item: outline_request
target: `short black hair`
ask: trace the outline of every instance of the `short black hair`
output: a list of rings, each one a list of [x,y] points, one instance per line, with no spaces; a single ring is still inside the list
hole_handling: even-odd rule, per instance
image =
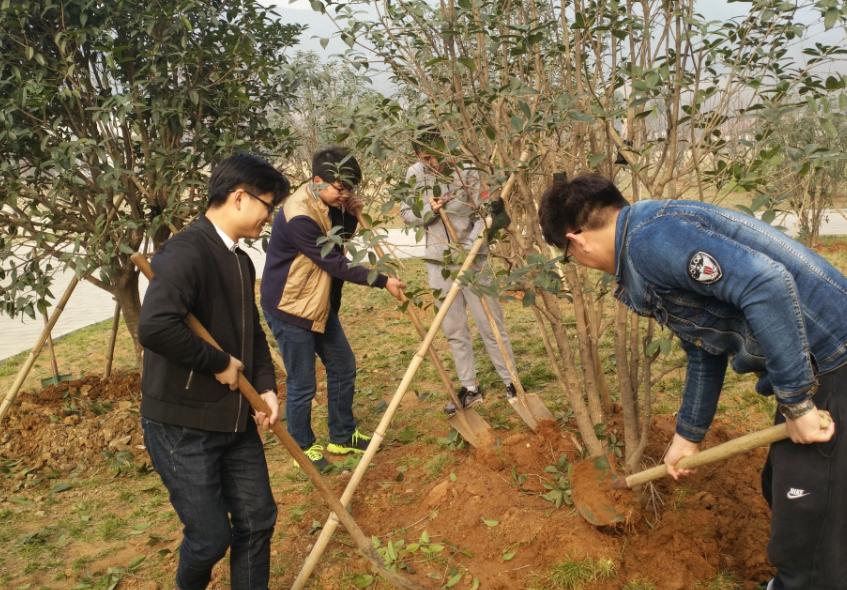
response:
[[[418,155],[425,153],[436,155],[445,153],[445,143],[442,136],[437,128],[431,124],[420,124],[416,129],[415,134],[411,142],[414,153]]]
[[[337,181],[351,189],[362,181],[362,172],[359,164],[350,151],[340,146],[330,146],[321,149],[314,153],[312,160],[312,177],[319,177],[323,180],[330,183]]]
[[[610,210],[619,210],[629,204],[614,184],[603,176],[593,173],[583,173],[569,181],[563,175],[555,177],[551,185],[547,187],[542,196],[539,211],[539,219],[544,239],[549,243],[563,250],[567,241],[564,234],[584,229],[595,229],[602,226],[607,221]]]
[[[290,183],[286,177],[261,156],[245,153],[238,153],[225,159],[214,167],[209,183],[207,208],[214,208],[224,204],[229,194],[240,187],[256,195],[269,193],[273,194],[273,204],[276,205],[283,201],[290,193]]]

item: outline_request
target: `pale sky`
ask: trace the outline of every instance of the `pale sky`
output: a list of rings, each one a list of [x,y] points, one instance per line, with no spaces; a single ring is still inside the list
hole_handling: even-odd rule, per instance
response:
[[[306,25],[307,29],[301,35],[297,49],[316,52],[320,56],[326,58],[334,54],[343,53],[348,47],[337,37],[336,29],[329,16],[313,11],[308,0],[259,0],[262,4],[274,8],[284,22],[296,23]],[[824,30],[823,23],[816,11],[806,10],[806,16],[811,27],[804,39],[795,41],[790,47],[790,51],[799,60],[803,60],[802,49],[815,43],[838,44],[847,45],[847,35],[843,26],[836,26],[828,31]],[[726,0],[697,0],[697,9],[706,19],[725,20],[745,14],[747,5],[743,3],[730,3]],[[847,72],[847,63],[843,62],[833,68],[837,71]],[[329,45],[324,49],[320,44],[320,38],[330,38]],[[377,87],[382,87],[383,83],[378,78],[375,82]]]

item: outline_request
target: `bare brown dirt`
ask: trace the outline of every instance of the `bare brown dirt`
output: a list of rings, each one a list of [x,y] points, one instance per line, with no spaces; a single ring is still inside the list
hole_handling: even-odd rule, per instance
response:
[[[497,430],[498,442],[491,450],[465,449],[448,452],[449,466],[437,471],[426,466],[443,448],[423,441],[391,445],[380,452],[366,474],[353,503],[353,515],[363,530],[383,540],[417,542],[425,530],[431,542],[444,548],[434,556],[409,555],[397,561],[428,587],[441,587],[456,570],[465,576],[455,588],[469,588],[474,577],[484,589],[547,588],[546,577],[555,564],[586,558],[611,560],[615,565],[615,578],[584,587],[595,590],[623,588],[627,581],[647,580],[658,590],[688,589],[725,571],[750,590],[772,573],[763,553],[769,530],[768,510],[759,492],[759,470],[765,458],[765,449],[704,468],[681,484],[662,479],[653,487],[652,504],[641,504],[626,527],[601,529],[586,522],[571,506],[556,507],[542,497],[557,475],[549,470],[564,454],[572,464],[580,458],[571,433],[549,423],[538,432]],[[137,375],[120,375],[108,381],[86,378],[22,396],[8,418],[0,443],[0,455],[6,460],[25,459],[32,473],[47,469],[80,474],[102,468],[119,453],[127,453],[138,461],[145,461],[135,396],[139,390]],[[291,565],[273,580],[272,588],[288,588],[315,539],[313,520],[323,522],[327,513],[317,492],[285,484],[275,492],[282,515],[301,503],[309,508],[298,522],[280,521],[287,530],[273,549],[275,558]],[[368,572],[368,563],[356,554],[347,535],[340,530],[314,576],[314,588],[349,588],[349,571]],[[659,459],[673,432],[672,416],[656,417],[647,456]],[[741,434],[718,421],[705,444],[709,447]],[[274,481],[284,481],[291,461],[270,461]],[[0,485],[24,487],[30,475],[0,478]],[[349,475],[331,476],[332,486],[340,496]],[[447,424],[438,422],[426,428],[446,432]]]

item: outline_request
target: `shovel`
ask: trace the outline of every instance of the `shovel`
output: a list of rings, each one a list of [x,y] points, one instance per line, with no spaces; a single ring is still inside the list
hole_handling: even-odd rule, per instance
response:
[[[527,394],[522,385],[511,357],[506,347],[486,297],[481,295],[479,299],[500,353],[506,366],[516,392],[515,396],[508,399],[510,405],[521,418],[534,432],[538,431],[540,422],[547,421],[555,421],[554,417],[537,394]],[[458,236],[454,226],[442,207],[438,212],[452,243],[459,244]]]
[[[411,590],[421,590],[421,586],[385,568],[383,561],[372,545],[370,538],[366,536],[350,514],[333,493],[310,460],[278,420],[272,427],[274,433],[305,473],[336,516],[346,528],[364,557],[368,559],[376,570],[396,587]],[[239,389],[255,411],[271,415],[268,406],[244,375],[239,372],[238,385]],[[185,317],[186,325],[198,336],[216,349],[222,350],[214,338],[192,313]],[[142,253],[135,252],[130,259],[151,282],[154,275],[152,268]]]
[[[627,502],[622,491],[667,476],[667,465],[663,464],[625,477],[616,475],[612,465],[606,456],[598,456],[581,461],[573,466],[571,472],[572,497],[577,510],[582,517],[594,526],[609,526],[627,522],[632,511],[626,507]],[[787,428],[785,422],[771,427],[739,437],[681,459],[678,464],[679,468],[690,469],[720,461],[738,454],[788,438]],[[827,428],[831,422],[831,418],[827,412],[819,410],[821,429]]]
[[[457,409],[455,413],[448,418],[448,422],[472,447],[479,448],[493,445],[494,437],[493,431],[488,423],[474,409],[464,409],[455,392],[452,382],[443,365],[434,347],[430,346],[427,350],[427,354],[437,371],[453,403]],[[401,294],[401,303],[406,304],[406,311],[421,338],[425,340],[427,332],[414,309],[404,294]],[[357,213],[357,218],[361,226],[366,229],[370,229],[369,223],[362,217],[361,213]],[[380,257],[384,257],[384,250],[376,243],[373,248]]]

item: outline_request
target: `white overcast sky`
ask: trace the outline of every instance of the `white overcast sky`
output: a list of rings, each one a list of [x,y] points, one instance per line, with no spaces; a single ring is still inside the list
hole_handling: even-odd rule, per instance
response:
[[[329,16],[313,11],[308,0],[259,0],[262,4],[273,7],[283,22],[304,24],[307,28],[301,35],[297,49],[316,52],[320,56],[326,58],[334,54],[342,53],[347,47],[336,35],[336,29]],[[805,39],[796,41],[791,49],[798,59],[802,59],[802,48],[817,42],[831,44],[847,44],[844,27],[837,26],[826,32],[818,13],[814,11],[806,11],[804,15],[811,27]],[[746,14],[747,4],[742,2],[729,3],[725,0],[697,0],[697,9],[708,20],[724,20]],[[326,49],[320,46],[320,38],[329,38],[330,41]],[[382,87],[385,83],[378,75],[374,81],[377,88]],[[847,71],[847,67],[843,62],[836,69],[842,72]]]

